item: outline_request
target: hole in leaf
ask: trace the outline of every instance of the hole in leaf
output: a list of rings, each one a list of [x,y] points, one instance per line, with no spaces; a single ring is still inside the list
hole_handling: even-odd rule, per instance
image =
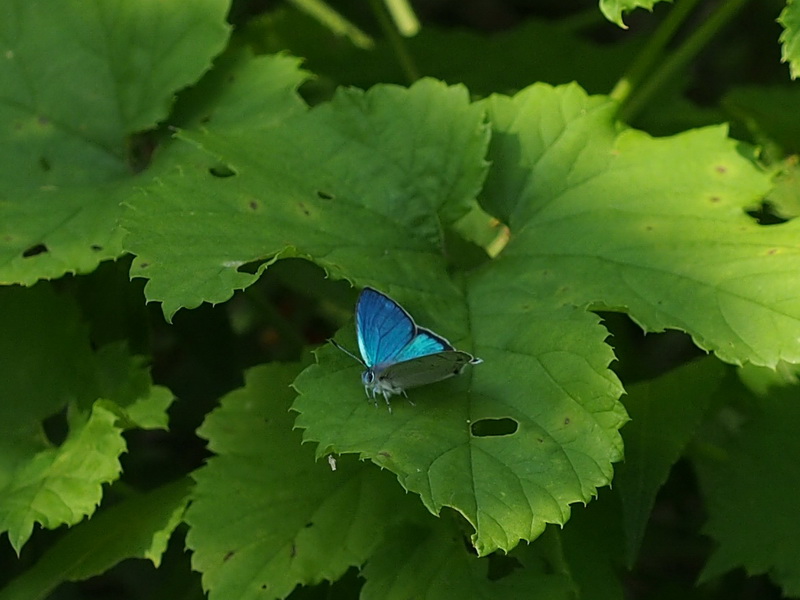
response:
[[[235,171],[228,166],[219,164],[213,167],[209,168],[209,172],[212,176],[220,178],[226,178],[231,177],[236,175]]]
[[[35,256],[43,253],[50,252],[46,245],[42,244],[37,244],[32,246],[23,252],[23,257],[26,258]]]
[[[747,211],[747,214],[755,220],[759,225],[772,225],[784,223],[789,220],[780,216],[780,215],[773,205],[769,201],[765,201],[753,209]]]
[[[318,189],[317,193],[318,197],[325,200],[333,200],[335,196],[327,192]]]
[[[67,437],[69,430],[67,418],[67,408],[64,409],[53,415],[43,420],[42,425],[45,434],[49,442],[56,446],[63,444]]]
[[[488,418],[475,421],[471,426],[471,432],[473,436],[480,437],[502,436],[514,434],[518,429],[519,425],[516,420],[509,418],[492,419]]]

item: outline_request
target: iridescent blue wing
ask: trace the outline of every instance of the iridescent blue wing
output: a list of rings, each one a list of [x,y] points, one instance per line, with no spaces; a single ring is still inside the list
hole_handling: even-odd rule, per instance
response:
[[[427,329],[418,327],[416,335],[407,343],[393,359],[396,362],[407,361],[424,356],[446,351],[455,350],[447,340]]]
[[[455,350],[446,350],[400,362],[395,363],[388,366],[380,373],[379,378],[383,381],[390,383],[392,387],[403,390],[436,382],[459,374],[466,364],[480,364],[481,360],[473,357],[467,353]]]
[[[362,290],[356,306],[356,322],[357,338],[360,352],[366,366],[370,368],[377,364],[395,361],[396,356],[415,338],[417,328],[412,318],[402,307],[389,297],[371,288],[367,287]]]

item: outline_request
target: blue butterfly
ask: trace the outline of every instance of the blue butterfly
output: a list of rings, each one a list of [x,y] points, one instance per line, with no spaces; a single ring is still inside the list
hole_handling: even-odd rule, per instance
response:
[[[355,311],[358,345],[362,359],[356,356],[331,339],[334,345],[362,364],[366,369],[362,374],[362,382],[368,395],[382,394],[391,413],[390,396],[400,394],[406,395],[406,389],[439,381],[460,374],[466,364],[477,365],[483,361],[465,352],[456,350],[446,339],[427,329],[417,326],[412,317],[395,301],[386,295],[372,288],[365,287],[359,295]]]

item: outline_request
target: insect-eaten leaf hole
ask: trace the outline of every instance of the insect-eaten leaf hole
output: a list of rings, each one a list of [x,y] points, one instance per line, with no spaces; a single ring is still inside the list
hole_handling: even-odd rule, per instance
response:
[[[230,167],[223,164],[219,164],[209,168],[209,173],[213,176],[219,178],[226,178],[231,177],[236,175],[236,172]]]
[[[770,201],[766,200],[757,206],[746,211],[748,215],[756,221],[760,225],[773,225],[787,222],[788,220],[779,214],[779,212],[776,208]]]
[[[492,418],[481,419],[476,421],[471,424],[471,432],[474,437],[491,437],[511,435],[515,433],[519,427],[519,423],[511,418],[506,417],[494,419]]]
[[[324,200],[332,200],[334,199],[334,195],[325,191],[321,190],[317,190],[317,193],[318,197]]]
[[[45,244],[40,243],[30,247],[23,252],[22,257],[27,258],[32,257],[41,254],[49,252],[49,250]]]

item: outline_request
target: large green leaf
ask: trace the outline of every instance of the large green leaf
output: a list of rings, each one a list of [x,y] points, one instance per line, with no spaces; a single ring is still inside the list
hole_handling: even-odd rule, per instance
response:
[[[61,582],[84,580],[103,573],[122,560],[129,558],[147,558],[157,567],[166,548],[168,539],[180,522],[188,500],[189,480],[182,480],[156,489],[145,494],[137,494],[102,512],[91,519],[74,527],[45,552],[34,565],[0,591],[0,600],[16,600],[46,597]]]
[[[0,68],[0,204],[0,282],[31,284],[40,279],[93,270],[100,260],[120,256],[119,205],[137,186],[129,143],[132,133],[152,128],[166,117],[175,92],[198,78],[227,40],[227,0],[203,0],[184,6],[152,0],[129,2],[122,0],[8,0],[0,3],[0,39],[4,40]]]
[[[435,295],[446,283],[445,262],[441,253],[441,225],[451,223],[474,207],[474,197],[485,174],[486,130],[481,109],[469,103],[466,90],[423,79],[409,90],[387,85],[366,93],[343,89],[330,103],[300,114],[285,97],[293,97],[303,73],[290,74],[282,67],[290,59],[268,57],[258,60],[249,75],[270,80],[272,86],[284,89],[283,96],[268,88],[261,111],[239,108],[240,120],[232,122],[233,107],[226,103],[217,109],[227,117],[217,125],[213,113],[202,130],[186,131],[181,135],[211,154],[182,155],[171,173],[165,173],[135,201],[124,226],[130,231],[125,246],[136,255],[131,275],[148,278],[147,299],[161,301],[168,319],[181,307],[194,307],[205,301],[215,303],[229,299],[235,290],[250,285],[259,275],[241,267],[260,260],[264,264],[280,254],[309,256],[333,274],[375,282],[389,280],[408,287],[409,274],[416,273],[414,287]],[[234,80],[237,88],[250,87],[248,77]],[[286,118],[277,119],[272,109],[278,105]],[[220,172],[213,167],[222,162],[227,170]],[[239,102],[231,92],[230,103]]]
[[[769,179],[741,154],[722,126],[706,128],[658,140],[631,129],[621,130],[613,123],[614,104],[599,97],[588,97],[576,86],[557,88],[535,85],[511,99],[499,95],[486,102],[495,129],[489,157],[494,163],[484,191],[484,209],[507,220],[512,230],[511,242],[492,269],[492,276],[513,279],[518,287],[528,287],[553,303],[625,311],[648,332],[672,328],[688,332],[699,347],[712,351],[726,362],[774,366],[781,360],[800,363],[800,287],[797,279],[786,275],[800,270],[800,253],[795,245],[800,224],[796,221],[768,227],[760,225],[746,213],[769,190]]]
[[[361,565],[382,540],[384,530],[415,508],[391,479],[377,469],[348,457],[337,460],[315,462],[313,448],[302,446],[300,433],[292,430],[292,418],[288,410],[293,393],[289,386],[299,370],[299,366],[273,364],[248,371],[245,387],[223,397],[221,406],[208,417],[199,431],[217,455],[195,475],[197,485],[186,518],[191,527],[186,543],[193,551],[193,567],[203,574],[203,584],[213,598],[284,598],[297,585],[338,579],[349,567]]]

